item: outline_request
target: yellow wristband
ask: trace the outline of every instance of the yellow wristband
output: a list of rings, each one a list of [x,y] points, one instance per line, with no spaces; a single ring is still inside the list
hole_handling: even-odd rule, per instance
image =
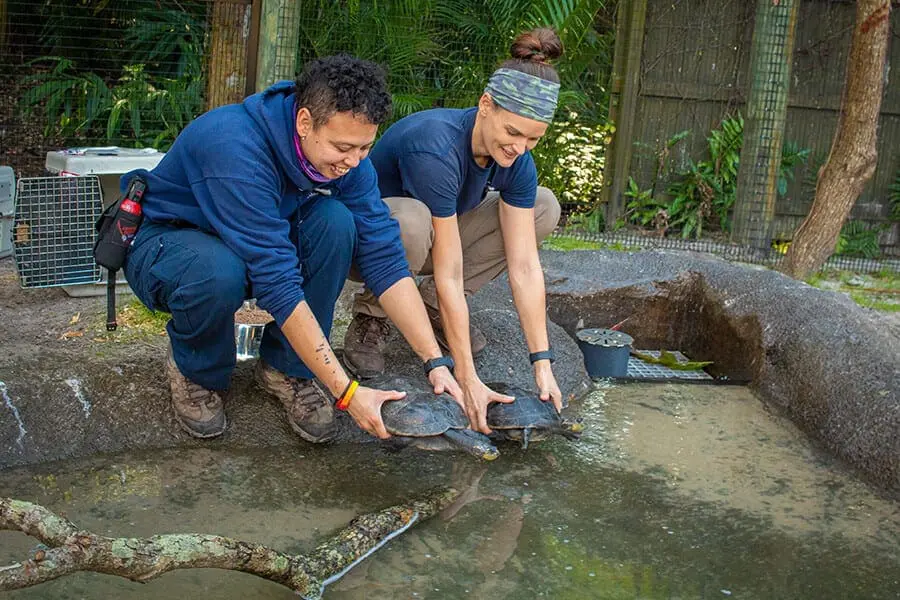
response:
[[[347,387],[337,402],[335,406],[338,410],[345,411],[347,410],[353,396],[359,385],[359,382],[355,380],[351,380]]]

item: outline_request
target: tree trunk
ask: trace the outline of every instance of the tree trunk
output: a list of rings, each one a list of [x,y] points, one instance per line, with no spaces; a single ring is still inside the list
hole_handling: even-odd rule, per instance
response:
[[[144,538],[109,538],[80,530],[72,523],[41,506],[8,498],[0,498],[0,530],[17,530],[37,539],[49,547],[35,551],[29,559],[0,568],[0,592],[28,587],[80,571],[90,571],[120,576],[135,581],[145,582],[171,570],[191,568],[217,568],[246,572],[289,587],[305,599],[319,599],[326,585],[333,582],[396,535],[448,507],[460,494],[452,488],[439,488],[407,503],[357,517],[346,527],[305,555],[288,555],[261,545],[215,535],[195,534],[170,534]]]
[[[818,175],[815,198],[809,214],[797,230],[781,268],[783,272],[797,279],[805,278],[809,273],[819,270],[835,249],[841,229],[858,197],[875,171],[877,159],[876,139],[884,85],[884,69],[889,38],[891,5],[889,0],[858,0],[856,22],[852,38],[840,118],[829,157]]]

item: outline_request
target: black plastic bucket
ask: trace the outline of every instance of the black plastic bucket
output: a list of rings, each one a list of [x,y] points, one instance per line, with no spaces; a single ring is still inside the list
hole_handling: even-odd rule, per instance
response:
[[[626,377],[628,364],[633,338],[625,333],[616,330],[591,328],[578,330],[576,334],[576,341],[583,354],[585,367],[590,378],[613,377]]]

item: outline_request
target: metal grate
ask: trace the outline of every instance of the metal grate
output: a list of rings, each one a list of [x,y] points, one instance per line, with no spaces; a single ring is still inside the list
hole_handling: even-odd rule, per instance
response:
[[[710,381],[714,379],[703,370],[689,371],[683,371],[671,369],[662,365],[647,363],[636,357],[630,356],[628,365],[626,378],[637,380],[671,380]],[[680,363],[690,362],[688,358],[679,351],[671,351]],[[650,355],[657,358],[661,355],[661,351],[638,350],[642,354]]]
[[[102,211],[102,194],[98,176],[78,177],[45,177],[20,179],[17,186],[15,219],[13,229],[14,256],[22,287],[31,288],[48,287],[97,282],[101,276],[100,267],[94,262],[92,251],[95,238],[95,223]]]

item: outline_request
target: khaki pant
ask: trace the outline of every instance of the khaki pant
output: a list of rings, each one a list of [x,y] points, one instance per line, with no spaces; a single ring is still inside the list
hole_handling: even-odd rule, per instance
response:
[[[507,267],[499,216],[500,193],[492,191],[477,207],[460,216],[458,220],[463,256],[464,291],[467,296],[472,294],[505,271]],[[391,197],[384,200],[391,210],[391,216],[400,223],[402,241],[410,268],[414,275],[433,275],[431,252],[434,237],[431,212],[425,204],[413,198]],[[538,187],[534,210],[536,239],[539,243],[554,230],[560,218],[561,208],[553,192],[543,187]],[[386,316],[374,295],[366,288],[354,300],[353,312],[382,318]],[[433,308],[437,308],[437,298],[433,278],[426,276],[419,288],[424,302]],[[351,272],[351,278],[358,281],[358,276],[354,268]]]

